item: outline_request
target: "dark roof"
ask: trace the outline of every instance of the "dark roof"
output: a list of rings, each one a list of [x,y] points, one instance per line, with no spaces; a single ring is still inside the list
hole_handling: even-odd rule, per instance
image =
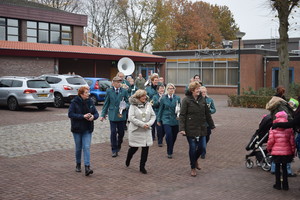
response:
[[[66,11],[60,10],[56,8],[51,7],[46,5],[34,2],[26,0],[0,0],[0,4],[3,4],[17,6],[33,8],[43,9],[51,11],[61,12],[65,12],[66,14]]]
[[[85,59],[108,60],[118,60],[124,57],[128,57],[134,61],[143,62],[157,62],[164,63],[166,59],[165,57],[149,54],[126,50],[120,49],[107,48],[91,47],[85,46],[67,45],[55,44],[33,43],[25,42],[3,41],[0,40],[0,55],[13,56],[43,57],[58,58],[72,58]]]

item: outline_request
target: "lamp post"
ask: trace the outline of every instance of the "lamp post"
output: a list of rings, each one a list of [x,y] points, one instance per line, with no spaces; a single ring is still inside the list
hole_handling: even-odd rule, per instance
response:
[[[237,32],[236,34],[236,38],[238,38],[238,87],[237,94],[240,95],[240,42],[242,38],[246,33],[244,32]]]

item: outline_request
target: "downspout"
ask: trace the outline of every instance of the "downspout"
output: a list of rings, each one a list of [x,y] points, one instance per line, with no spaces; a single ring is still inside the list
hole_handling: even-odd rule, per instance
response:
[[[263,87],[266,88],[266,77],[267,63],[267,58],[268,57],[264,56],[264,62],[263,77]]]

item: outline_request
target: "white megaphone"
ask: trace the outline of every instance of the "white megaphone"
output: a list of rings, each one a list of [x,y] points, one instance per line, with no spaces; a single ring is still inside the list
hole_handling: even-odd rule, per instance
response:
[[[130,75],[134,72],[135,68],[135,64],[134,63],[131,59],[127,57],[125,57],[121,58],[118,62],[118,65],[117,65],[119,72],[120,72],[124,73],[125,76]]]

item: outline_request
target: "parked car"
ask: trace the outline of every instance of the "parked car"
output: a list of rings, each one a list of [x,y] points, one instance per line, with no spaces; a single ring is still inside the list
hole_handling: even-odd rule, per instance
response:
[[[95,105],[99,102],[101,102],[105,101],[106,91],[107,89],[111,87],[111,81],[110,81],[106,78],[98,78],[88,77],[84,77],[85,81],[86,81],[90,88],[90,96],[93,101]]]
[[[54,90],[54,106],[58,108],[60,107],[64,107],[65,102],[66,103],[70,103],[71,101],[77,94],[78,89],[83,86],[89,86],[86,82],[81,76],[77,75],[70,75],[50,74],[46,74],[39,77],[47,81]]]
[[[13,111],[17,110],[21,107],[31,105],[36,106],[40,110],[44,110],[47,106],[47,104],[52,104],[54,101],[54,91],[51,87],[46,81],[39,78],[33,77],[28,77],[8,76],[0,77],[0,105],[8,106],[9,109]]]

